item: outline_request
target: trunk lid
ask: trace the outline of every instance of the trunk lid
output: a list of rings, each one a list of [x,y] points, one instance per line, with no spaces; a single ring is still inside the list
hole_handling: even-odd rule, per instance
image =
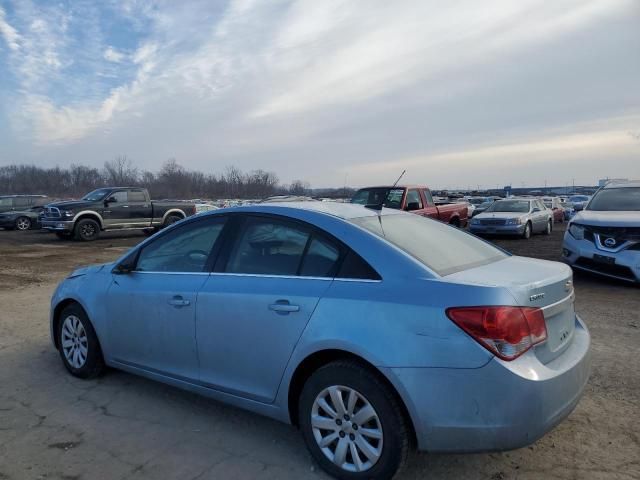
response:
[[[516,256],[512,256],[497,262],[452,274],[443,278],[447,281],[506,288],[514,299],[514,305],[522,307],[537,307],[543,309],[547,331],[547,340],[535,346],[534,351],[542,363],[548,363],[562,353],[573,337],[575,326],[574,294],[572,272],[568,266],[561,263]]]

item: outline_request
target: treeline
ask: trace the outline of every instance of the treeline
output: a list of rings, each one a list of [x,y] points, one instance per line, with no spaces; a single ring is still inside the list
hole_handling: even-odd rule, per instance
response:
[[[149,189],[153,198],[172,198],[179,199],[202,198],[212,199],[221,198],[262,198],[279,194],[304,195],[310,193],[309,184],[298,179],[289,185],[282,185],[275,173],[262,170],[244,172],[230,165],[221,173],[206,173],[186,169],[173,159],[167,160],[158,172],[154,172],[138,169],[132,161],[125,156],[120,156],[105,163],[102,169],[81,165],[72,165],[67,168],[56,167],[46,168],[33,165],[12,165],[0,167],[0,194],[44,194],[58,198],[78,197],[92,190],[105,186],[141,186]]]

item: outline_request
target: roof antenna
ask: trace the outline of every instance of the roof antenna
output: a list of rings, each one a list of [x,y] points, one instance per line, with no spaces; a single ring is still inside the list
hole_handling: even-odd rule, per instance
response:
[[[394,183],[392,186],[392,188],[396,186],[400,180],[404,175],[406,172],[406,170],[403,170],[401,174],[398,178]]]

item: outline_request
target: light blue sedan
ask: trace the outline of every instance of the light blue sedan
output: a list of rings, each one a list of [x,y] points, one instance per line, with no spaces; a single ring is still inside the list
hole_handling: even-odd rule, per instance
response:
[[[566,417],[578,402],[589,374],[589,332],[575,312],[571,270],[565,264],[512,256],[467,233],[435,221],[400,211],[326,202],[307,202],[287,204],[264,204],[207,212],[180,222],[144,241],[115,263],[78,269],[63,281],[54,294],[51,307],[51,335],[66,368],[75,376],[88,379],[101,373],[107,365],[185,389],[299,426],[308,448],[321,467],[337,478],[389,478],[405,463],[410,445],[430,452],[460,452],[510,449],[530,444]]]

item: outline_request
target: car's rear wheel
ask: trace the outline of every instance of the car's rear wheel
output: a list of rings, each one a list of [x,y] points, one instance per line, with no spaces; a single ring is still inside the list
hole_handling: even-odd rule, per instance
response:
[[[76,239],[84,241],[92,241],[98,238],[100,230],[100,226],[95,220],[86,218],[78,221],[76,225],[74,230]]]
[[[22,231],[29,230],[31,227],[31,219],[23,216],[24,217],[18,217],[16,220],[15,224],[15,228]]]
[[[178,215],[172,214],[165,219],[163,226],[167,227],[183,219],[182,218],[182,217]]]
[[[389,387],[376,373],[354,361],[337,361],[322,367],[312,374],[304,385],[299,402],[299,422],[305,442],[314,458],[325,471],[339,479],[381,479],[392,478],[405,464],[409,449],[409,428],[398,401]]]
[[[86,379],[98,376],[104,369],[104,362],[99,341],[91,323],[83,309],[77,304],[71,304],[63,309],[59,317],[57,333],[57,337],[60,355],[65,366],[70,373],[77,377]]]
[[[522,237],[525,239],[529,239],[531,236],[531,223],[529,222],[527,222],[525,226],[524,233],[523,231]]]

